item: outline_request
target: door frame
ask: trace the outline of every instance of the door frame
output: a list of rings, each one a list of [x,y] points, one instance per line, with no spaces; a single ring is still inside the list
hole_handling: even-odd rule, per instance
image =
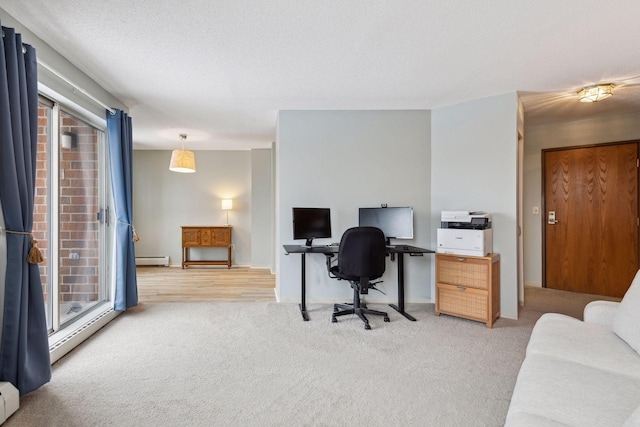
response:
[[[638,144],[638,155],[640,159],[640,140],[626,140],[622,141],[615,141],[611,142],[569,146],[563,147],[556,147],[541,150],[541,221],[540,225],[542,230],[541,255],[542,271],[542,287],[547,288],[546,277],[546,226],[547,216],[545,186],[546,173],[545,156],[545,152],[562,151],[586,148],[594,148],[634,143]],[[639,204],[639,212],[636,213],[638,218],[640,218],[640,168],[637,162],[638,174],[638,183],[637,188]],[[640,267],[640,239],[639,237],[639,248],[638,253],[639,255],[638,264]]]

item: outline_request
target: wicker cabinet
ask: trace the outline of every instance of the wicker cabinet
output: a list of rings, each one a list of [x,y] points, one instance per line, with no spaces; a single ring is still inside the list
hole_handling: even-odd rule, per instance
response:
[[[182,267],[194,265],[226,265],[229,269],[231,266],[231,226],[182,226]],[[189,254],[190,248],[206,248],[209,247],[219,247],[226,248],[227,257],[226,260],[190,260]]]
[[[500,316],[500,258],[498,253],[482,257],[437,253],[436,258],[436,304],[435,311],[436,315],[445,314],[461,317],[486,323],[487,328],[491,328],[494,321]]]

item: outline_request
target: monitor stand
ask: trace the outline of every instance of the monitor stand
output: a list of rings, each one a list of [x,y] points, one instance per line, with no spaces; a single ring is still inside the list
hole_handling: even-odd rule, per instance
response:
[[[308,247],[308,248],[312,247],[312,244],[313,238],[307,238],[304,245],[302,246],[304,247]]]

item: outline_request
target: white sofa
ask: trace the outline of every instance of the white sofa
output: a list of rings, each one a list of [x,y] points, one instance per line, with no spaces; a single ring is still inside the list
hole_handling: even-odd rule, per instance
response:
[[[593,426],[607,426],[640,427],[640,270],[621,302],[595,301],[586,306],[584,312],[584,322],[568,316],[554,313],[544,314],[537,322],[532,332],[526,351],[526,356],[519,372],[504,426],[541,426],[550,427],[571,426],[582,427]]]

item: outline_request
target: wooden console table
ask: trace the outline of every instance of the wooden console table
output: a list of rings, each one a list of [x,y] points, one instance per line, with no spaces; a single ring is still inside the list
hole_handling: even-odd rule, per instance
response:
[[[231,226],[181,226],[182,230],[182,269],[186,266],[201,265],[225,265],[231,269]],[[207,248],[210,247],[227,247],[227,260],[189,260],[189,248]]]

